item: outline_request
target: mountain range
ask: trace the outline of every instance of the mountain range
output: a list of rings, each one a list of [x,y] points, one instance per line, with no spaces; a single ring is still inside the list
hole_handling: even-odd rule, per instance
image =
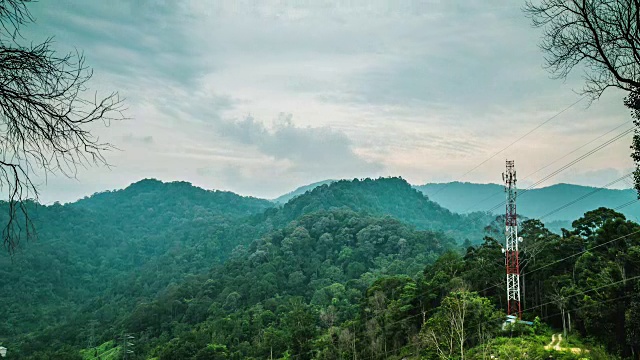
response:
[[[439,241],[453,243],[467,239],[478,244],[482,239],[483,226],[491,220],[487,216],[473,217],[454,213],[431,201],[401,178],[381,178],[325,183],[290,199],[284,206],[262,199],[240,196],[230,192],[205,190],[184,182],[165,183],[154,179],[145,179],[119,190],[101,192],[72,203],[47,205],[28,203],[28,210],[38,233],[36,241],[22,241],[14,257],[0,251],[0,301],[5,304],[5,320],[0,325],[0,334],[20,335],[43,329],[54,330],[60,341],[75,335],[75,327],[61,328],[55,326],[67,322],[70,308],[82,322],[82,308],[89,306],[105,321],[115,321],[140,300],[152,298],[172,283],[180,283],[190,276],[204,273],[214,265],[224,263],[230,256],[277,229],[283,229],[313,213],[352,211],[348,218],[368,216],[402,222],[412,228],[439,232]],[[6,211],[0,211],[0,221],[6,221]],[[46,306],[41,306],[43,297],[47,299]]]
[[[569,220],[578,218],[587,211],[602,207],[617,209],[632,220],[640,216],[640,203],[632,203],[638,198],[634,189],[611,189],[561,183],[546,187],[527,190],[522,189],[518,191],[517,202],[518,214],[528,218],[541,218],[546,223],[560,222],[565,226]],[[412,186],[423,193],[432,201],[453,212],[463,214],[492,210],[492,214],[501,214],[504,210],[503,203],[505,199],[504,186],[496,184],[482,184],[466,182],[451,182],[447,183],[431,183]],[[274,200],[278,203],[283,203],[292,198],[322,185],[331,183],[337,180],[327,180],[303,186]]]
[[[546,187],[527,190],[519,190],[517,197],[517,207],[518,213],[526,217],[540,219],[546,222],[575,219],[581,216],[587,211],[602,207],[615,209],[637,199],[637,193],[632,189],[622,190],[592,187],[562,183]],[[505,198],[504,186],[494,184],[479,184],[459,182],[445,183],[415,186],[432,200],[454,212],[463,213],[478,211],[486,211],[503,202]],[[636,203],[620,208],[619,211],[632,219],[640,215],[640,205]],[[492,212],[498,214],[504,212],[504,206],[499,206]]]
[[[144,179],[120,190],[101,192],[69,204],[43,205],[29,201],[26,205],[39,235],[35,241],[22,241],[14,256],[0,252],[0,303],[4,304],[0,333],[0,343],[9,345],[19,359],[117,359],[124,353],[119,341],[125,332],[135,334],[137,359],[208,359],[279,358],[316,351],[353,351],[359,358],[379,352],[385,341],[400,346],[416,335],[426,316],[423,305],[435,310],[449,290],[466,282],[498,304],[502,296],[490,284],[501,283],[504,262],[500,242],[490,236],[500,237],[501,227],[492,215],[484,212],[456,213],[423,194],[434,189],[414,187],[401,178],[390,178],[325,181],[290,193],[286,203],[241,196],[230,192],[205,190],[184,182],[165,183],[154,179]],[[555,247],[572,246],[535,221],[522,224],[522,236]],[[613,221],[607,228],[606,238],[634,232],[635,225],[604,209],[594,212]],[[379,333],[367,332],[370,316],[377,318],[376,323],[399,324],[406,315],[415,320]],[[455,190],[463,197],[464,184],[433,192],[432,197]],[[581,229],[590,227],[588,219],[581,219]],[[0,208],[0,222],[6,222],[6,212]],[[580,228],[568,238],[576,241]],[[494,184],[488,190],[501,190]],[[333,326],[344,322],[341,330]],[[340,358],[336,354],[322,358]]]

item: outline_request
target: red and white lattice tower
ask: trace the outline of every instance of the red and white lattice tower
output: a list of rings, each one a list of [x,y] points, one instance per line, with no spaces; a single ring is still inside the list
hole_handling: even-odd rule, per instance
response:
[[[516,174],[514,162],[506,160],[506,171],[503,175],[506,195],[506,209],[505,226],[506,246],[505,250],[506,258],[507,294],[507,315],[514,315],[521,319],[520,280],[519,257],[518,244],[521,240],[518,236],[518,229],[516,207]]]

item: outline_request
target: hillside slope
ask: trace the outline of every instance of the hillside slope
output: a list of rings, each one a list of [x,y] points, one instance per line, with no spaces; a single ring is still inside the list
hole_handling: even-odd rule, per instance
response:
[[[113,298],[109,301],[86,302],[78,312],[59,325],[39,331],[22,345],[24,354],[40,349],[68,344],[84,346],[86,335],[77,330],[92,320],[98,320],[97,338],[107,342],[119,334],[108,324],[114,324],[136,335],[136,352],[165,359],[191,359],[198,353],[206,351],[208,341],[222,345],[232,359],[257,358],[268,358],[270,353],[283,355],[293,337],[302,335],[302,331],[317,331],[307,329],[291,333],[292,321],[300,321],[293,312],[302,307],[310,309],[309,305],[329,308],[335,321],[351,318],[357,314],[357,303],[375,279],[381,276],[419,275],[425,266],[455,244],[453,240],[441,234],[417,230],[394,219],[367,216],[345,209],[334,209],[301,216],[294,222],[234,251],[234,255],[223,264],[215,264],[209,272],[186,278],[178,285],[172,284],[155,295],[134,300],[134,305],[124,299]],[[255,342],[264,332],[274,332],[277,343]],[[198,340],[198,346],[193,346],[187,327],[195,329],[193,333],[210,334]],[[306,341],[292,349],[297,352],[307,349],[310,343]],[[146,265],[140,271],[149,272],[154,268]],[[112,342],[104,352],[118,345]]]
[[[522,236],[536,240],[531,249],[547,246],[551,250],[530,259],[529,247],[524,248],[523,258],[534,263],[523,280],[530,294],[523,318],[533,321],[531,326],[511,326],[504,330],[503,255],[499,242],[489,238],[481,245],[457,251],[453,241],[438,233],[416,230],[393,219],[367,216],[349,210],[333,209],[302,216],[283,228],[275,230],[237,251],[225,263],[213,267],[209,273],[190,277],[178,285],[170,285],[154,298],[139,299],[133,311],[119,313],[115,318],[105,320],[101,307],[87,307],[63,326],[41,332],[35,339],[55,349],[70,344],[67,354],[71,356],[84,346],[87,335],[77,330],[94,316],[98,318],[100,351],[122,355],[122,348],[110,340],[123,332],[132,333],[136,341],[136,355],[142,358],[201,360],[206,359],[413,359],[456,358],[463,353],[467,359],[506,358],[553,358],[570,360],[631,358],[636,349],[637,317],[640,312],[638,292],[640,273],[640,226],[607,209],[599,209],[575,221],[577,228],[562,235],[553,235],[537,220],[523,221]],[[551,347],[545,347],[568,321],[569,327],[567,341],[555,339]],[[565,257],[566,253],[585,247],[594,249],[577,257]],[[605,248],[593,246],[622,237],[627,240]],[[568,302],[556,306],[559,286]],[[563,309],[572,313],[565,317]]]
[[[461,242],[466,238],[479,243],[482,239],[483,228],[491,221],[490,217],[483,214],[462,215],[454,213],[434,202],[420,192],[416,190],[402,178],[394,177],[390,178],[342,180],[316,187],[302,195],[295,197],[278,209],[267,211],[277,227],[302,215],[321,210],[329,210],[337,208],[346,208],[358,212],[363,212],[378,216],[389,216],[415,226],[419,229],[441,231],[456,238]]]
[[[272,201],[278,204],[284,204],[290,200],[295,197],[303,194],[325,184],[328,185],[336,181],[331,179],[312,183],[307,185],[301,186],[290,192],[280,196]]]
[[[5,281],[0,284],[0,301],[8,305],[9,314],[0,328],[1,333],[16,335],[66,321],[69,309],[76,309],[98,299],[110,305],[103,308],[105,319],[112,319],[135,304],[137,298],[152,298],[169,284],[179,282],[191,275],[201,274],[224,260],[240,245],[246,246],[263,235],[314,212],[343,208],[380,217],[390,216],[419,228],[442,231],[460,242],[467,238],[477,243],[482,238],[482,224],[467,226],[466,217],[455,214],[430,201],[401,178],[371,180],[342,181],[322,186],[293,199],[282,207],[274,207],[273,203],[266,200],[244,197],[229,192],[207,191],[183,182],[165,183],[150,179],[139,181],[122,190],[103,192],[70,204],[45,206],[30,203],[32,216],[39,235],[37,242],[24,242],[13,260],[4,253],[0,254],[0,275]]]
[[[269,201],[244,197],[228,192],[206,191],[186,183],[165,183],[155,180],[142,180],[122,190],[100,193],[71,204],[45,206],[32,203],[28,207],[39,237],[33,242],[22,241],[16,255],[12,258],[4,251],[0,252],[0,301],[6,305],[5,319],[0,325],[0,334],[15,335],[64,321],[70,308],[75,309],[89,300],[102,297],[111,298],[133,292],[138,296],[151,296],[172,281],[179,281],[189,274],[205,271],[213,263],[223,260],[240,241],[250,242],[254,237],[252,231],[242,226],[244,217],[264,211],[273,205]],[[164,269],[169,276],[159,276],[153,273],[140,273],[139,269],[152,264],[156,271],[171,263],[172,269]],[[6,211],[0,207],[0,221],[5,222]],[[174,266],[177,259],[180,265]]]

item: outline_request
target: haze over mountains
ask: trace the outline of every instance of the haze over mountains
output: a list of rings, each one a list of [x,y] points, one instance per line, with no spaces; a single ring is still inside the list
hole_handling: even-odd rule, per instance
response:
[[[587,211],[601,207],[616,208],[637,198],[636,192],[632,189],[623,190],[591,187],[571,184],[557,184],[546,187],[532,189],[527,191],[519,190],[517,201],[518,213],[529,218],[540,218],[544,221],[570,220],[580,217]],[[503,201],[505,196],[503,186],[495,184],[480,184],[457,182],[439,184],[428,184],[415,187],[434,201],[454,212],[463,213],[477,211],[486,211]],[[640,207],[637,203],[636,204],[619,209],[620,212],[631,218],[640,215]],[[555,213],[551,212],[582,197],[585,197]],[[500,206],[492,212],[498,214],[503,212],[504,207]]]
[[[580,217],[587,211],[601,207],[616,208],[637,199],[636,192],[632,189],[609,189],[562,183],[526,191],[519,189],[517,204],[518,214],[531,218],[541,218],[546,223],[557,221],[566,221]],[[431,183],[423,185],[414,185],[413,187],[425,194],[432,201],[453,212],[462,214],[490,210],[504,201],[504,186],[496,184],[481,184],[466,182],[451,182],[449,183]],[[292,198],[316,187],[333,182],[336,180],[327,180],[303,186],[274,200],[278,203],[283,203]],[[640,203],[626,206],[617,210],[632,219],[640,216]],[[505,206],[499,206],[491,212],[497,214],[502,214]],[[565,208],[558,209],[568,204]]]

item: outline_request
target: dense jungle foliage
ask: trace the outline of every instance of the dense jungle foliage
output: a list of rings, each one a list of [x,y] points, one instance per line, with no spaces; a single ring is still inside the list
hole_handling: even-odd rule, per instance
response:
[[[73,204],[45,206],[30,203],[40,235],[38,242],[24,244],[12,260],[3,254],[2,300],[6,321],[0,324],[0,335],[11,359],[197,359],[453,359],[516,358],[595,359],[638,358],[640,340],[640,226],[614,211],[603,208],[588,212],[560,234],[553,234],[535,219],[521,221],[524,317],[534,324],[502,327],[504,319],[504,261],[501,218],[491,220],[487,215],[461,216],[450,212],[427,199],[402,179],[391,179],[340,181],[319,187],[277,208],[262,200],[197,189],[185,183],[162,183],[148,179],[120,191],[98,194]],[[558,348],[545,348],[554,332],[565,335]]]

